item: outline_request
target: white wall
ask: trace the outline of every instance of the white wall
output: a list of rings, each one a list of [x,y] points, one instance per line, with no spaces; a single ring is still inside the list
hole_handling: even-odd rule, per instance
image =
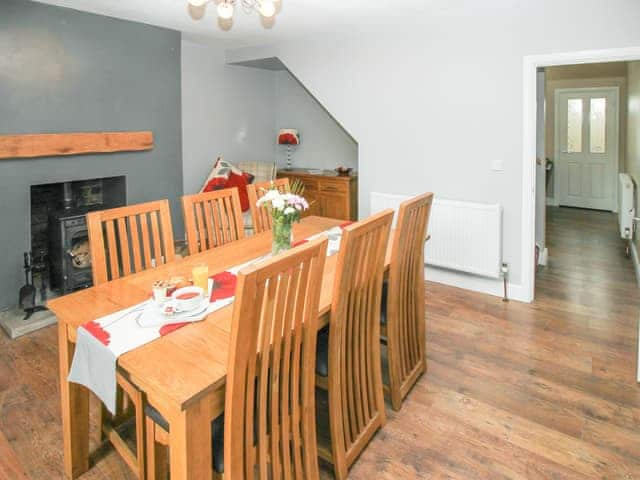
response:
[[[514,287],[522,284],[522,245],[523,57],[528,55],[640,45],[640,3],[636,0],[550,0],[520,1],[511,0],[499,2],[466,2],[465,8],[438,9],[425,7],[422,11],[397,9],[387,23],[369,32],[365,30],[320,37],[316,36],[266,47],[228,50],[227,61],[235,61],[276,56],[352,134],[359,145],[360,213],[367,216],[369,210],[369,193],[374,191],[404,194],[432,191],[442,198],[501,203],[504,208],[504,259],[509,263]],[[492,164],[496,160],[504,164],[504,171],[492,171]]]
[[[297,128],[301,137],[301,144],[292,151],[292,162],[294,167],[302,168],[307,167],[326,169],[331,170],[340,165],[357,169],[358,148],[356,143],[349,135],[303,87],[288,71],[280,71],[276,74],[276,128]],[[277,162],[280,167],[286,165],[286,147],[277,147]]]
[[[275,113],[275,101],[276,85],[274,73],[266,70],[235,66],[226,66],[224,60],[224,48],[200,45],[182,40],[183,183],[185,194],[194,193],[200,188],[217,156],[222,155],[231,162],[252,161],[273,162],[276,148]]]

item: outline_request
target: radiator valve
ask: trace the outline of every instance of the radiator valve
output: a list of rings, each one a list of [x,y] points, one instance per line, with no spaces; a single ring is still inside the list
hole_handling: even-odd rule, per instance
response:
[[[504,293],[502,301],[504,302],[508,302],[509,301],[507,291],[507,285],[509,269],[508,264],[509,263],[503,262],[500,269],[501,276],[503,277],[503,283]]]

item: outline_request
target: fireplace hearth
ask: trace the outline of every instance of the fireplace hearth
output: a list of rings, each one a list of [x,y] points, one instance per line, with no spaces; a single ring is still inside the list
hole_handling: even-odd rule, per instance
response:
[[[124,176],[67,182],[52,184],[31,186],[31,207],[32,238],[31,249],[34,255],[46,257],[48,265],[48,281],[52,290],[61,294],[66,294],[92,285],[92,275],[90,257],[90,248],[86,223],[86,214],[91,211],[118,207],[126,205],[126,181]]]

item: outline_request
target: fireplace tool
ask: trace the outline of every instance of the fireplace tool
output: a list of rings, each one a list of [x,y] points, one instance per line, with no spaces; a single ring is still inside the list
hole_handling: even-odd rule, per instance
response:
[[[34,267],[32,264],[30,253],[24,251],[24,258],[25,284],[19,291],[19,307],[24,310],[25,314],[24,321],[28,320],[35,312],[47,310],[47,308],[43,305],[36,305],[36,288],[33,282],[33,275]],[[43,288],[41,294],[43,303],[46,300],[46,291],[43,276],[42,278],[42,284]],[[46,267],[43,267],[44,262],[38,262],[35,271],[43,272]]]

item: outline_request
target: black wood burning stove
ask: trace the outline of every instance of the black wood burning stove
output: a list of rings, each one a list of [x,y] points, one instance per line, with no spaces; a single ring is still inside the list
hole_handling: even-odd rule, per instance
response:
[[[32,249],[36,249],[35,240],[39,239],[37,251],[45,251],[49,264],[49,281],[51,288],[58,291],[63,295],[92,285],[92,274],[90,256],[90,249],[86,219],[86,214],[91,211],[122,206],[126,204],[126,192],[125,177],[109,177],[111,178],[98,179],[32,187],[32,221],[33,223],[33,189],[40,187],[43,194],[53,196],[46,199],[47,205],[58,205],[48,210],[46,225],[46,239],[36,232],[32,223]]]
[[[72,209],[58,211],[51,216],[49,222],[49,236],[50,246],[49,250],[50,268],[50,281],[52,288],[61,290],[62,295],[78,289],[92,286],[92,273],[89,252],[88,233],[86,223],[86,211]]]

